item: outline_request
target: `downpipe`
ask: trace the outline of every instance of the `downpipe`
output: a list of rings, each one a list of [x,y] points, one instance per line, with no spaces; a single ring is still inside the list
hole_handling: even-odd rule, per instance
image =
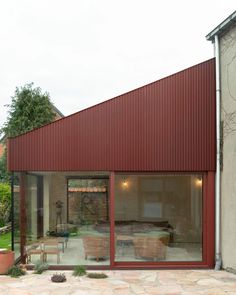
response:
[[[220,169],[221,155],[221,136],[220,127],[221,120],[220,116],[221,108],[221,97],[220,74],[220,58],[219,43],[219,39],[218,35],[215,35],[215,51],[216,73],[216,165],[215,188],[215,270],[220,270],[222,266],[221,243],[221,173]]]

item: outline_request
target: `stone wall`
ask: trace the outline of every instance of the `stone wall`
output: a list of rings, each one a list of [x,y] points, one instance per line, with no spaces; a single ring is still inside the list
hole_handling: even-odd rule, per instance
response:
[[[88,223],[92,223],[102,221],[108,221],[108,212],[109,206],[107,198],[106,193],[98,192],[89,193],[83,192],[71,192],[68,196],[68,209],[69,207],[68,215],[69,223],[79,224]]]

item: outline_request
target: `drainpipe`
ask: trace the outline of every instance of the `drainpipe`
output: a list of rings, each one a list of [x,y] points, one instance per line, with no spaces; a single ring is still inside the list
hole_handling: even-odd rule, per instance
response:
[[[221,98],[220,75],[220,59],[219,42],[219,38],[217,34],[216,34],[214,39],[215,47],[216,72],[216,165],[215,188],[215,270],[220,270],[222,265],[221,248],[221,182],[220,167],[221,153],[220,148],[221,150],[221,138],[220,125],[221,121],[220,114],[221,110],[220,103]]]

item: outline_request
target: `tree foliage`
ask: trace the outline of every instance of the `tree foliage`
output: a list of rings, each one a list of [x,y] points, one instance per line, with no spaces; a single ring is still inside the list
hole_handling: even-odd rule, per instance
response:
[[[7,137],[11,137],[19,135],[38,127],[40,127],[52,121],[55,117],[55,113],[53,112],[52,105],[50,102],[50,98],[47,92],[43,93],[40,87],[33,88],[33,82],[22,87],[16,88],[14,96],[12,97],[12,101],[10,105],[6,105],[9,109],[9,114],[6,121],[1,130]]]
[[[0,134],[4,134],[4,138],[17,136],[31,130],[42,126],[53,121],[56,114],[54,113],[49,94],[47,92],[43,93],[40,87],[34,88],[33,82],[22,87],[16,89],[10,105],[7,105],[8,109],[8,116],[6,121],[3,126],[0,130]],[[3,156],[0,160],[0,181],[9,181],[10,176],[9,175],[6,168],[6,155],[7,151],[5,148],[5,152]]]
[[[5,150],[2,157],[0,159],[0,182],[9,182],[10,176],[10,175],[7,170],[6,167],[7,159],[6,148]]]

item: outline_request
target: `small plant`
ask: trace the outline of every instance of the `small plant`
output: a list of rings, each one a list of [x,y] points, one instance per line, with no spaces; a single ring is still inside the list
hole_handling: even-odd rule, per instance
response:
[[[27,270],[26,264],[19,264],[19,266],[22,270],[26,272]]]
[[[92,273],[88,273],[87,276],[87,277],[97,279],[101,279],[109,277],[105,274],[103,273],[96,273],[90,272]]]
[[[73,276],[82,276],[86,275],[87,271],[86,273],[86,269],[85,266],[83,266],[79,265],[75,267],[73,272]]]
[[[15,266],[15,265],[11,267],[8,271],[8,275],[10,275],[12,277],[16,278],[22,276],[26,274],[26,271],[19,266]]]
[[[37,274],[41,274],[45,271],[48,270],[49,266],[47,265],[49,264],[43,263],[40,261],[36,262],[36,263],[34,267],[34,273]]]
[[[65,274],[61,273],[57,274],[58,273],[54,274],[53,274],[51,278],[51,280],[52,282],[61,283],[66,281],[66,277]]]

